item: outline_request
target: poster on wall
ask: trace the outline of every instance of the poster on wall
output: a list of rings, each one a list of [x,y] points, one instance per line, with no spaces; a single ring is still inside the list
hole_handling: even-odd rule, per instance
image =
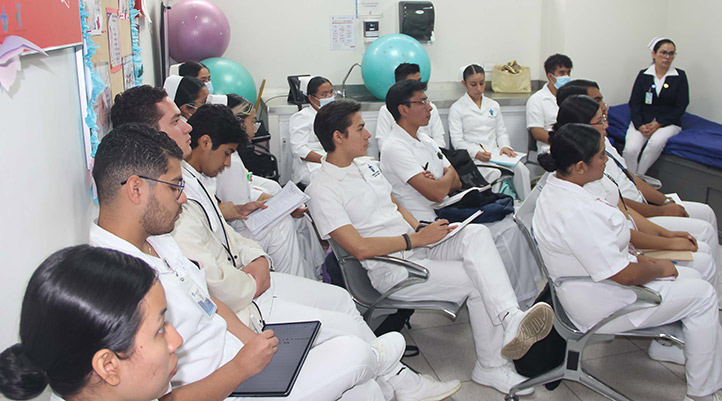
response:
[[[82,36],[80,19],[79,4],[78,0],[64,0],[42,1],[42,8],[36,0],[0,0],[0,43],[8,36],[15,35],[30,41],[45,50],[63,47],[78,45],[82,44]]]
[[[98,35],[102,34],[103,29],[103,25],[104,15],[102,9],[101,0],[83,0],[84,6],[85,4],[85,9],[88,14],[87,21],[90,35]]]
[[[332,16],[330,19],[331,47],[331,51],[353,50],[356,49],[355,20],[354,16]]]
[[[110,74],[108,63],[100,63],[94,65],[94,70],[98,72],[102,81],[105,85],[104,89],[95,101],[94,109],[97,116],[98,136],[101,137],[110,130],[110,110],[112,106]]]
[[[120,19],[128,19],[130,16],[130,4],[129,0],[118,0],[118,15]]]
[[[123,69],[124,85],[124,89],[127,90],[135,86],[135,72],[132,54],[127,56],[123,57]]]
[[[106,8],[107,16],[107,30],[109,45],[110,65],[110,69],[112,73],[118,72],[122,68],[121,51],[120,32],[118,10],[116,9]]]

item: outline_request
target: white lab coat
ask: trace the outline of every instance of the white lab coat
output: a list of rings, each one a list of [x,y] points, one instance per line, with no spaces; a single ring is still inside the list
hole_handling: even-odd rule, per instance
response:
[[[312,151],[324,156],[326,154],[313,129],[314,122],[317,112],[313,107],[309,106],[291,116],[289,122],[289,127],[291,150],[293,155],[292,172],[292,180],[296,183],[302,183],[307,186],[310,182],[313,176],[320,167],[319,163],[308,162],[301,159],[306,157]]]
[[[313,279],[319,278],[320,267],[324,261],[324,252],[308,216],[296,219],[289,214],[267,229],[255,235],[247,228],[243,220],[234,220],[229,223],[234,229],[243,236],[257,241],[273,260],[275,271]],[[231,166],[216,177],[216,194],[221,202],[230,202],[237,205],[244,204],[257,199],[264,191],[254,186],[256,178],[248,173],[240,157],[234,152],[231,156]]]
[[[629,253],[629,222],[617,208],[577,185],[550,175],[539,198],[533,220],[534,231],[543,258],[553,278],[569,276],[589,276],[596,282],[609,278],[624,269],[637,258]],[[678,266],[679,277],[672,281],[653,281],[645,285],[661,293],[663,300],[659,306],[633,312],[610,322],[600,329],[599,333],[612,333],[667,324],[682,319],[685,343],[687,394],[695,396],[710,395],[722,387],[722,340],[717,309],[717,298],[713,287],[694,270]],[[634,302],[635,296],[631,291],[598,283],[566,283],[558,289],[560,299],[572,321],[584,332],[602,319],[624,306]]]
[[[550,132],[554,123],[555,123],[559,108],[557,104],[555,95],[551,93],[546,83],[540,90],[535,93],[527,100],[526,109],[526,114],[527,128],[540,127]],[[550,145],[537,140],[537,150],[538,154],[550,151]]]

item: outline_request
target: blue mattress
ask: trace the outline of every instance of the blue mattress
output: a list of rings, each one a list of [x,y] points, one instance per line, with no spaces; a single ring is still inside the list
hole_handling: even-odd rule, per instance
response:
[[[682,117],[682,133],[670,138],[662,153],[674,155],[710,166],[722,168],[722,125],[686,112]],[[610,107],[608,117],[609,121],[608,136],[615,141],[624,142],[626,134],[630,121],[630,113],[628,103]]]

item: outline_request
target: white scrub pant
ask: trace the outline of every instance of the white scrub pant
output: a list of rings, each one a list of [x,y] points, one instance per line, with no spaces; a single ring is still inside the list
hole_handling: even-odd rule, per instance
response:
[[[429,279],[425,282],[407,287],[393,294],[391,298],[403,300],[438,300],[459,302],[468,296],[467,303],[478,363],[487,368],[499,367],[509,362],[500,354],[503,343],[503,329],[500,323],[506,313],[518,309],[518,304],[503,263],[497,251],[489,229],[482,225],[473,224],[466,227],[452,238],[432,248],[421,247],[402,253],[402,257],[415,262],[429,269]],[[381,292],[391,288],[398,280],[383,283]],[[372,276],[374,267],[384,266],[381,262],[368,263]]]
[[[252,185],[256,187],[266,193],[273,196],[282,190],[281,185],[277,182],[254,174],[252,177]]]
[[[635,128],[631,121],[626,134],[626,140],[623,155],[629,170],[637,175],[644,175],[661,154],[666,144],[667,140],[681,131],[681,127],[674,125],[670,125],[660,128],[649,137],[645,136]],[[642,150],[646,142],[646,147]],[[640,158],[640,152],[642,153]]]
[[[288,397],[263,398],[267,400],[289,401],[294,400],[330,400],[363,401],[367,400],[380,401],[386,400],[381,389],[375,379],[377,368],[377,362],[375,354],[363,340],[352,336],[339,336],[316,345],[311,349],[307,357],[291,392]],[[258,398],[232,397],[227,400],[258,400]]]
[[[684,349],[686,360],[685,371],[686,369],[687,394],[693,396],[706,396],[714,393],[722,387],[722,338],[717,307],[717,297],[713,288],[705,281],[700,279],[700,275],[694,270],[678,267],[679,277],[673,281],[653,281],[644,285],[659,292],[663,300],[659,306],[649,309],[633,312],[610,322],[600,329],[599,333],[618,333],[639,328],[660,326],[680,320],[682,321],[685,344]]]
[[[713,257],[718,268],[722,268],[720,257],[718,235],[716,227],[701,219],[690,217],[690,218],[669,216],[656,216],[648,218],[650,221],[671,231],[687,231],[696,238],[698,242],[705,242],[710,248],[710,253]],[[691,216],[690,210],[694,210],[694,208],[687,209],[687,203],[695,203],[693,202],[684,202],[685,208]]]
[[[369,352],[373,356],[369,344],[377,338],[362,318],[348,292],[340,287],[281,273],[271,272],[271,287],[255,300],[266,323],[313,320],[321,320],[321,329],[303,368],[309,363],[311,355],[315,355],[317,372],[310,375],[309,388],[298,399],[318,400],[339,398],[338,390],[348,389],[355,385],[364,384],[350,390],[343,394],[342,400],[383,400],[384,396],[376,377],[378,372],[374,355],[371,366],[367,360]],[[323,387],[334,379],[342,382],[333,384],[333,393],[324,391]],[[368,373],[369,365],[373,370]],[[298,386],[301,376],[295,384]],[[296,392],[295,386],[291,396]]]
[[[527,197],[531,190],[531,184],[530,171],[523,163],[519,162],[513,167],[508,169],[513,173],[512,181],[515,190],[520,200],[524,200]],[[491,183],[501,177],[502,173],[498,168],[491,168],[480,166],[478,166],[478,170],[487,181]],[[493,191],[498,192],[498,184],[492,187]]]
[[[230,223],[233,228],[243,236],[256,241],[271,258],[273,262],[274,271],[312,279],[319,278],[318,271],[324,260],[324,252],[309,217],[305,216],[299,219],[292,218],[290,214],[281,218],[271,226],[254,236],[246,227],[242,220],[235,220]]]
[[[490,230],[497,249],[502,259],[519,304],[524,308],[530,305],[536,297],[538,292],[536,282],[541,276],[528,243],[514,221],[511,214],[499,221],[483,224]]]

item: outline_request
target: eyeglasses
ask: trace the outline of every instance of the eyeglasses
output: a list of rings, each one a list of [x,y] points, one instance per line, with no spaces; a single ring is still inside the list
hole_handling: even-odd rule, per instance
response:
[[[431,100],[429,99],[422,99],[424,100],[412,101],[411,100],[405,103],[409,104],[416,104],[425,105],[429,105],[431,104]]]
[[[602,116],[598,121],[590,123],[592,124],[590,125],[603,125],[608,123],[608,119],[607,121],[606,115],[602,115]]]
[[[197,108],[201,106],[202,105],[199,105],[195,103],[186,103],[187,106],[192,108],[195,109],[199,109]]]
[[[668,57],[675,57],[676,53],[675,51],[670,52],[662,50],[660,50],[659,53],[661,56]]]
[[[177,199],[179,199],[184,189],[185,181],[181,178],[178,184],[153,178],[141,175],[137,175],[139,178],[156,182],[162,183],[170,186],[174,188],[177,193]],[[128,178],[120,183],[121,186],[125,185],[128,182]]]

